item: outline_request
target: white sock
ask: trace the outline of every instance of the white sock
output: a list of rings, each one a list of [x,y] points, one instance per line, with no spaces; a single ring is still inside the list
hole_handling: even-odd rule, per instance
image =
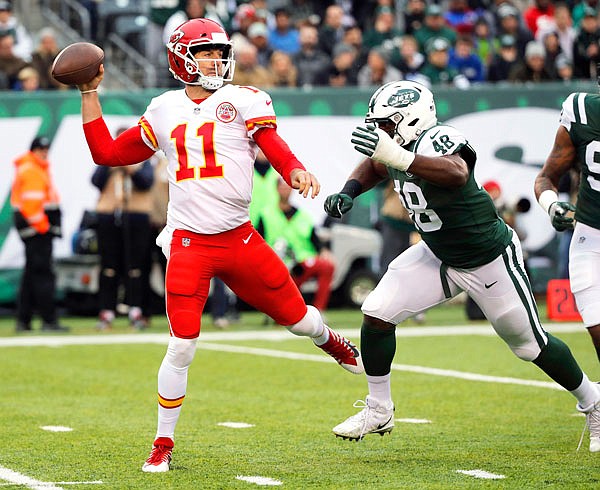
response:
[[[173,367],[165,358],[160,367],[158,375],[158,392],[159,396],[158,413],[158,424],[156,438],[161,437],[167,437],[173,439],[176,425],[181,411],[181,407],[186,393],[187,381],[188,367],[180,368]]]
[[[600,400],[600,391],[597,384],[590,382],[586,374],[584,372],[582,381],[579,387],[572,391],[571,392],[577,399],[579,403],[578,404],[580,409],[584,410],[591,407]]]
[[[306,314],[300,321],[293,325],[286,327],[289,331],[295,335],[302,336],[307,336],[316,339],[326,338],[325,343],[329,337],[329,332],[325,325],[318,309],[308,304]]]
[[[374,376],[366,375],[369,392],[369,397],[375,399],[378,403],[387,407],[393,405],[391,397],[391,372],[383,376]]]

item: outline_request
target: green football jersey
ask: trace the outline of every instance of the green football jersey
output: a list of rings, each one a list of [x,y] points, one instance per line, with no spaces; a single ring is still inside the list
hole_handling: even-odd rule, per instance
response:
[[[409,211],[417,229],[424,241],[438,258],[447,265],[459,268],[473,268],[489,263],[501,254],[511,241],[512,233],[510,229],[499,216],[490,196],[475,180],[473,173],[476,157],[474,152],[463,135],[453,127],[439,124],[421,134],[419,138],[408,147],[412,152],[431,157],[459,153],[469,166],[469,178],[464,186],[454,189],[443,188],[410,174],[410,167],[406,173],[395,169],[388,169],[390,175],[394,180],[396,190],[405,206]]]
[[[568,130],[572,142],[576,149],[577,157],[581,167],[581,175],[575,220],[600,230],[600,95],[580,93],[572,93],[563,103],[560,119],[560,123]]]

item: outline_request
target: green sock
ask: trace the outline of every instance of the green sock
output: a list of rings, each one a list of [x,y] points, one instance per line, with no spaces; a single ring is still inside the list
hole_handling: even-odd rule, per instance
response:
[[[383,330],[370,327],[363,321],[361,332],[361,353],[366,374],[372,376],[383,376],[389,374],[391,370],[391,366],[395,353],[396,348],[395,329]]]
[[[564,342],[548,333],[548,344],[533,362],[551,378],[567,390],[572,391],[579,387],[583,378],[583,373],[577,362],[573,356],[569,348]]]

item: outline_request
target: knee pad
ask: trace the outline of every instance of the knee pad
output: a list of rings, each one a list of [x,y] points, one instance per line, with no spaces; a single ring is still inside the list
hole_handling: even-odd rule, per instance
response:
[[[319,335],[323,332],[324,326],[324,322],[318,309],[311,305],[307,305],[307,312],[301,320],[293,325],[286,327],[290,332],[296,335],[314,337]]]
[[[187,368],[191,363],[195,354],[197,342],[197,338],[193,339],[183,339],[175,337],[171,337],[168,344],[167,353],[165,357],[169,364],[176,368]]]

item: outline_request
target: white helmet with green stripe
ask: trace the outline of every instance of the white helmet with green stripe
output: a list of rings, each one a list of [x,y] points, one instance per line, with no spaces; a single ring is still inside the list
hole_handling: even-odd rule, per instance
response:
[[[432,92],[422,84],[411,81],[398,81],[385,84],[374,93],[370,100],[365,122],[370,123],[393,123],[395,128],[393,137],[397,143],[403,146],[417,139],[423,131],[432,127],[437,123],[436,108]]]

